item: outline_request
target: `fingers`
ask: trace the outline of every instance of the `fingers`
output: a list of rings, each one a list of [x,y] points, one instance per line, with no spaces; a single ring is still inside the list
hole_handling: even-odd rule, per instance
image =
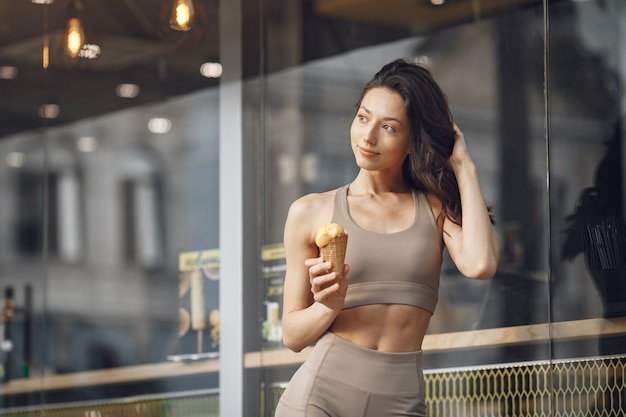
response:
[[[344,305],[346,294],[347,284],[344,278],[337,280],[335,279],[326,286],[323,286],[314,290],[312,286],[313,295],[313,299],[317,302],[333,310],[341,310]],[[336,275],[334,272],[328,275]]]
[[[324,304],[331,303],[336,305],[336,299],[335,302],[328,301],[334,299],[338,296],[345,297],[346,287],[345,277],[349,270],[349,266],[344,264],[344,275],[340,278],[336,272],[332,271],[332,263],[327,261],[325,262],[321,258],[313,258],[305,260],[305,265],[309,267],[309,276],[311,291],[315,300]]]
[[[305,260],[305,265],[309,270],[309,279],[312,280],[317,276],[329,273],[331,269],[331,262],[324,262],[322,258],[318,257],[319,258],[311,258]]]
[[[323,262],[323,259],[320,257],[316,257],[318,258],[311,258],[307,259],[304,261],[305,265],[306,266],[310,268],[311,267],[319,263]]]
[[[325,273],[329,273],[332,268],[332,263],[329,261],[324,262],[322,258],[318,257],[319,258],[314,258],[306,259],[304,263],[309,268],[309,272],[310,278]],[[344,272],[343,277],[348,273],[350,268],[348,264],[344,264]]]
[[[323,304],[327,304],[329,300],[331,300],[335,295],[339,293],[339,289],[340,287],[339,283],[336,282],[318,291],[313,293],[314,300]]]
[[[456,134],[455,139],[463,139],[464,137],[463,133],[455,122],[453,122],[453,128]]]
[[[314,293],[322,289],[326,288],[333,283],[337,281],[337,274],[330,271],[330,262],[325,262],[310,268],[309,273],[311,286]]]

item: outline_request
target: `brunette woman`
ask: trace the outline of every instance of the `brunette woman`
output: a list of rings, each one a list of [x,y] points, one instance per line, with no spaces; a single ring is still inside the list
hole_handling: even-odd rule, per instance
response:
[[[292,204],[285,224],[284,239],[287,260],[282,323],[285,346],[297,352],[315,342],[315,349],[292,378],[276,410],[276,417],[324,416],[347,417],[426,416],[423,374],[421,364],[421,345],[437,301],[443,249],[447,249],[460,272],[469,278],[485,280],[494,274],[498,260],[499,250],[490,215],[482,194],[475,166],[467,150],[463,134],[452,120],[446,97],[425,67],[405,60],[397,60],[384,66],[364,88],[350,129],[351,147],[360,170],[352,182],[332,191],[303,196]],[[320,257],[315,238],[319,226],[330,222],[343,224],[349,237],[343,276],[339,278]]]

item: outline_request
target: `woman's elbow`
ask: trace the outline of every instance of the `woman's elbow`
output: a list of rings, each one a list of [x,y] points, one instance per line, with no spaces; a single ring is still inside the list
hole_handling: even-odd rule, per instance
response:
[[[283,345],[287,348],[294,352],[298,353],[302,351],[306,346],[307,345],[304,345],[295,338],[291,337],[285,333],[283,333]]]
[[[491,278],[495,275],[496,269],[495,267],[491,268],[491,267],[487,268],[484,268],[477,271],[471,278],[478,280],[487,280]]]
[[[303,347],[297,344],[291,344],[284,341],[283,342],[284,346],[290,350],[296,353],[298,353],[302,351]]]
[[[305,342],[297,331],[297,328],[294,328],[286,317],[283,317],[282,334],[282,341],[284,346],[289,349],[297,353],[303,350],[306,346]]]
[[[472,279],[481,280],[485,280],[489,279],[495,275],[497,269],[498,261],[497,255],[493,257],[488,257],[480,261],[475,261],[459,269],[462,274],[467,277]]]

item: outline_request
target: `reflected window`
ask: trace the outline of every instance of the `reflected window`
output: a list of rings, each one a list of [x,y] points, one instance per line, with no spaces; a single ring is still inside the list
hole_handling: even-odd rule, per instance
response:
[[[124,154],[120,161],[119,171],[120,175],[119,181],[121,216],[121,245],[123,256],[127,263],[134,264],[147,268],[156,268],[162,265],[164,257],[164,240],[162,214],[161,183],[157,161],[154,155],[148,150],[141,148],[136,148]]]
[[[70,263],[79,262],[83,256],[83,238],[80,177],[76,162],[70,153],[56,148],[49,156],[49,166],[47,174],[41,167],[43,165],[36,162],[42,159],[36,152],[26,153],[24,165],[15,168],[19,170],[16,175],[15,187],[16,203],[16,252],[26,255],[39,254],[43,248],[42,243],[45,235],[49,257]],[[46,212],[41,212],[44,207]]]

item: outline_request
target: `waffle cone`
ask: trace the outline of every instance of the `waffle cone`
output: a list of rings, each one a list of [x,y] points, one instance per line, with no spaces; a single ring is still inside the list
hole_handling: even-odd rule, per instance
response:
[[[320,253],[323,260],[331,262],[331,271],[335,271],[340,278],[343,275],[344,263],[347,244],[348,238],[348,234],[343,234],[345,235],[338,236],[330,240],[328,244],[320,249]]]

